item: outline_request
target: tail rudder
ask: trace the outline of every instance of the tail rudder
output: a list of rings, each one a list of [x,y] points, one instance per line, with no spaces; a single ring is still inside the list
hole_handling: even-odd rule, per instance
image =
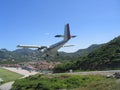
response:
[[[59,37],[57,38],[62,37],[65,39],[63,40],[69,40],[71,38],[77,37],[75,35],[71,36],[70,31],[70,29],[69,24],[66,24],[65,26],[64,35],[55,35],[55,37]]]
[[[65,27],[64,36],[64,40],[69,40],[71,37],[70,33],[70,29],[69,24],[66,24]]]

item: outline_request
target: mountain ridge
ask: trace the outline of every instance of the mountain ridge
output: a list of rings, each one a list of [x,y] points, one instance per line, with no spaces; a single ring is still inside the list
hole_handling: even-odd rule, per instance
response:
[[[40,60],[41,59],[40,55],[41,53],[39,51],[30,49],[18,49],[11,51],[8,50],[4,48],[5,49],[0,49],[0,59],[1,61],[7,59],[5,60],[9,59],[8,60],[12,59],[10,60],[14,59],[17,60],[24,59],[25,61],[25,58],[27,62],[27,60],[30,61],[31,59],[36,60]],[[61,57],[66,58],[67,57],[71,57],[71,58],[75,56],[76,57],[86,55],[98,47],[102,45],[93,44],[95,45],[92,45],[89,47],[85,49],[80,49],[77,51],[73,53],[59,52],[60,55],[58,56],[59,60]],[[54,59],[58,58],[57,57],[56,55],[55,58],[51,58]]]
[[[104,44],[94,50],[85,56],[81,57],[74,58],[71,62],[67,62],[62,64],[58,66],[54,69],[54,72],[63,72],[67,71],[71,69],[76,70],[99,70],[114,69],[120,69],[120,36],[117,37],[107,43]]]

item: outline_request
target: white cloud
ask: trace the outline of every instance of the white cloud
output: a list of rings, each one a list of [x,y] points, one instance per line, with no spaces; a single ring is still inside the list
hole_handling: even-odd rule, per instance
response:
[[[45,35],[50,35],[50,33],[45,33]]]

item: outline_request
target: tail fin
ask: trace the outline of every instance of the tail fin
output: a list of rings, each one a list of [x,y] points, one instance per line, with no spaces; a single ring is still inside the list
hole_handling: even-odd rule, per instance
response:
[[[64,36],[64,40],[69,40],[71,37],[70,33],[70,29],[69,24],[66,24],[65,27]]]
[[[77,37],[75,35],[71,36],[70,31],[70,29],[69,24],[66,24],[65,26],[64,35],[55,35],[55,37],[59,37],[57,38],[62,37],[65,39],[63,40],[69,40],[71,38]]]

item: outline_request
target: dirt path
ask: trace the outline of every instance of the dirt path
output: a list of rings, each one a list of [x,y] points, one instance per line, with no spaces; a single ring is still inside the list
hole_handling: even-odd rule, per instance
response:
[[[10,90],[12,88],[12,84],[15,82],[13,81],[6,83],[0,86],[0,90]]]
[[[6,67],[2,67],[5,69],[9,70],[13,72],[15,72],[22,75],[26,76],[33,75],[39,72],[32,71],[30,72],[24,69],[18,68]]]
[[[34,71],[30,72],[26,70],[24,70],[20,68],[16,69],[18,68],[13,68],[9,67],[11,68],[7,67],[2,67],[5,69],[15,72],[19,74],[24,75],[22,78],[29,77],[27,76],[38,74],[36,73],[39,73]],[[6,83],[0,86],[0,90],[10,90],[12,88],[12,84],[15,82],[13,81]]]

